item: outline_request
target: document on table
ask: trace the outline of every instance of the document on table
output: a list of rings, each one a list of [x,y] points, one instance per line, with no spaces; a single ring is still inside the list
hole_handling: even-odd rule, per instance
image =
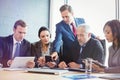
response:
[[[74,75],[67,75],[62,77],[67,78],[75,80],[84,79],[96,78],[98,77],[86,74],[78,74]]]
[[[34,61],[34,57],[15,57],[15,58],[12,63],[10,67],[9,68],[5,68],[5,70],[22,70],[26,68],[26,65],[28,61]]]

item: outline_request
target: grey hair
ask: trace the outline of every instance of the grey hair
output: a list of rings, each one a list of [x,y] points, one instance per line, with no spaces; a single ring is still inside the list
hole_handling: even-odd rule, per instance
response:
[[[80,24],[77,28],[83,27],[85,29],[85,33],[91,33],[91,30],[89,25],[85,24]]]

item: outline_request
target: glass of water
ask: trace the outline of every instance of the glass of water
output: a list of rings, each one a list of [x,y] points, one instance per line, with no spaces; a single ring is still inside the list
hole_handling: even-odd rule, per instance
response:
[[[2,66],[4,65],[0,63],[0,68],[4,67]]]
[[[2,70],[3,64],[0,63],[0,70]]]
[[[88,59],[85,59],[84,63],[85,61],[85,72],[88,76],[89,75],[92,73],[92,59],[90,58],[86,58]]]

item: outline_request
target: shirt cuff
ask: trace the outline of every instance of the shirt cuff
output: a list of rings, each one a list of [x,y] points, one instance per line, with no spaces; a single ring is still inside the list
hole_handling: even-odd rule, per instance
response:
[[[83,68],[83,64],[80,64],[80,68]]]

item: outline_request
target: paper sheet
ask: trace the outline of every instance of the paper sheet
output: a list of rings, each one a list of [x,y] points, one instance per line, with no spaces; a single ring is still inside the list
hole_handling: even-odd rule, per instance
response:
[[[11,68],[25,68],[26,67],[26,63],[29,61],[34,61],[34,57],[15,57],[15,58],[12,63],[10,67]]]

